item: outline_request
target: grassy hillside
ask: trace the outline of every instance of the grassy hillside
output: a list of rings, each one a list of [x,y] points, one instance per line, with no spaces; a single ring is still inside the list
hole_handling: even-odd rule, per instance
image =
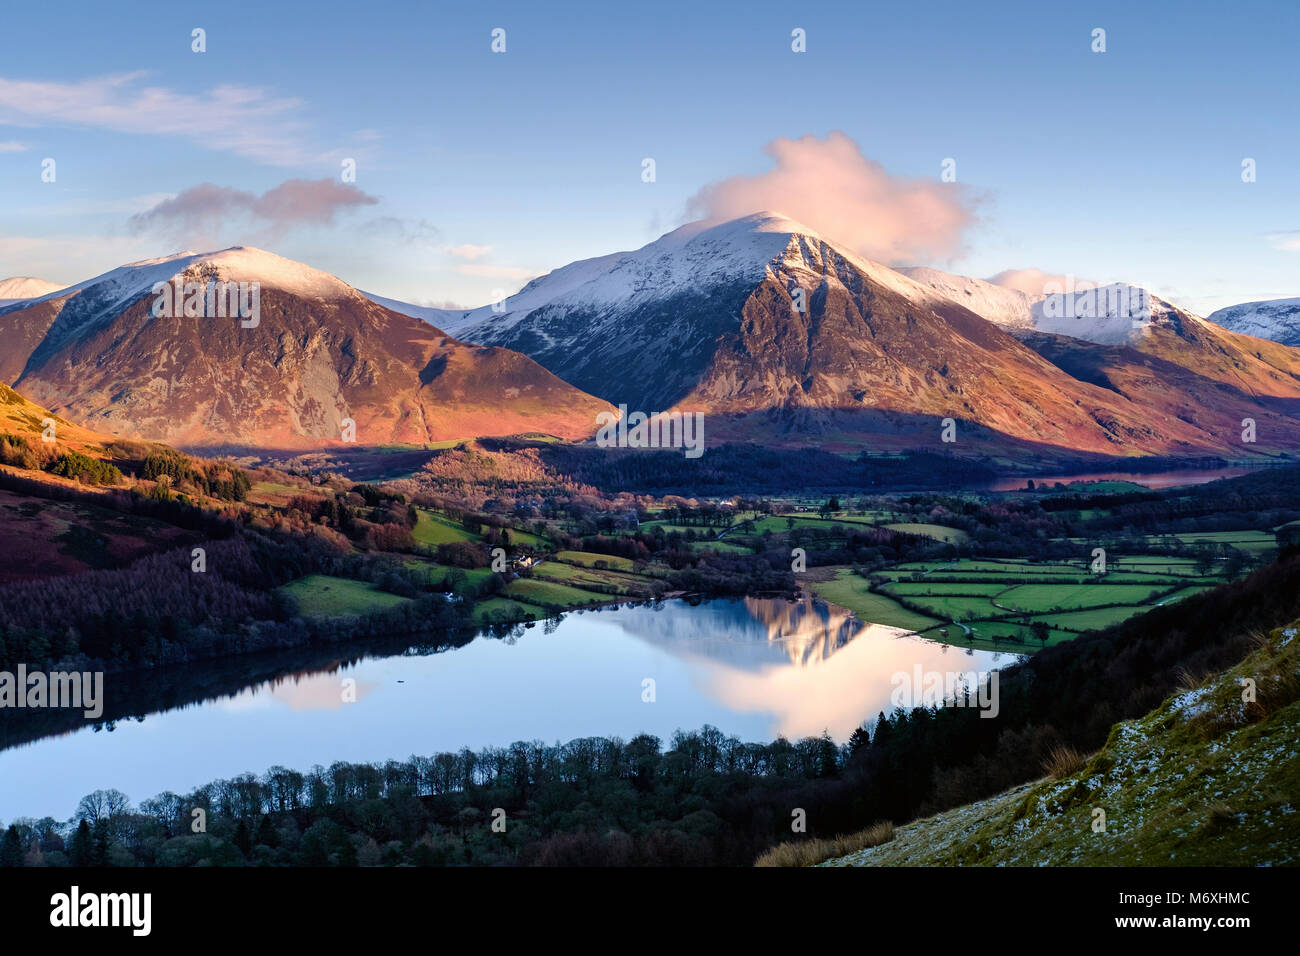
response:
[[[1144,718],[1115,724],[1103,749],[1088,759],[1060,751],[1051,776],[1002,794],[896,828],[890,841],[826,862],[838,866],[1062,865],[1121,866],[1190,865],[1300,865],[1300,624],[1259,636],[1256,648],[1238,666],[1177,693]],[[1255,682],[1255,700],[1246,700],[1246,680]],[[1105,811],[1103,830],[1096,810]]]
[[[383,592],[366,582],[322,574],[312,574],[283,586],[278,589],[296,599],[300,614],[310,617],[332,617],[342,615],[358,615],[408,602],[408,598]]]

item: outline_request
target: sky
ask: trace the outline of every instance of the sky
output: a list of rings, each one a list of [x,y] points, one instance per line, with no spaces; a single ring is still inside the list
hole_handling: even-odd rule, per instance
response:
[[[569,261],[638,247],[692,218],[742,214],[759,202],[889,265],[927,265],[978,278],[1016,270],[1140,284],[1200,314],[1237,302],[1300,295],[1300,76],[1294,68],[1300,5],[1293,2],[1007,3],[675,3],[314,3],[6,4],[0,36],[0,278],[26,274],[69,285],[131,260],[250,244],[322,268],[367,291],[421,304],[482,305]],[[504,53],[492,50],[496,29],[504,30]]]

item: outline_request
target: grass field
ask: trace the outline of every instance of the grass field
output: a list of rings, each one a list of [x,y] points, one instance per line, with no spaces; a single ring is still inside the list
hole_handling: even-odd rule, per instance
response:
[[[544,561],[534,567],[533,574],[538,578],[548,579],[581,588],[585,585],[593,585],[617,588],[620,594],[638,596],[649,596],[650,580],[641,576],[605,569],[588,568],[554,561]]]
[[[939,623],[936,619],[911,611],[884,595],[868,591],[868,581],[855,575],[848,569],[840,569],[836,574],[835,580],[810,584],[813,591],[825,600],[853,611],[863,621],[912,630],[923,630]]]
[[[412,533],[417,543],[429,547],[461,541],[474,541],[479,539],[460,525],[424,509],[419,509],[417,523]]]
[[[421,569],[428,571],[428,584],[435,589],[442,586],[447,575],[455,569],[434,562],[412,559],[404,562],[408,568]],[[476,568],[472,569],[459,569],[465,576],[467,588],[478,584],[493,574],[490,568]]]
[[[361,615],[371,611],[382,610],[405,602],[409,599],[375,589],[373,585],[366,582],[320,574],[313,574],[289,583],[278,589],[296,599],[301,615],[308,617],[334,617],[346,615]]]
[[[744,553],[752,553],[752,549],[744,545],[727,540],[711,541],[693,542],[690,546],[692,551],[708,550],[721,552]]]
[[[963,620],[969,618],[987,617],[1006,613],[993,606],[987,597],[963,597],[940,595],[908,595],[908,601],[922,607],[939,619],[950,620]]]
[[[1172,603],[1215,586],[1219,579],[1196,576],[1194,560],[1144,556],[1123,561],[1124,570],[1098,579],[1089,574],[1084,563],[1068,564],[988,559],[906,563],[874,574],[891,580],[877,592],[869,592],[866,581],[841,568],[833,581],[809,584],[825,600],[854,609],[863,620],[912,628],[925,636],[961,646],[1006,649],[1009,644],[1031,654],[1042,646],[1029,625],[1040,621],[1049,625],[1048,646],[1068,640],[1083,632],[1100,629],[1145,612],[1158,604]],[[908,603],[904,608],[892,598]]]
[[[921,636],[962,647],[972,647],[985,650],[1011,650],[1017,653],[1030,653],[1074,639],[1078,634],[1061,629],[1049,629],[1047,643],[1043,645],[1029,628],[1013,622],[999,621],[979,621],[975,622],[950,623],[921,632]]]
[[[558,551],[555,556],[556,560],[570,564],[590,568],[595,567],[598,562],[603,562],[609,569],[628,572],[632,570],[634,562],[629,558],[592,552],[574,551]]]
[[[1033,619],[1044,621],[1053,626],[1057,626],[1069,630],[1085,631],[1102,629],[1149,610],[1147,606],[1137,605],[1111,608],[1098,608],[1080,611],[1038,615]]]
[[[535,603],[544,607],[569,607],[582,606],[612,600],[610,596],[555,582],[521,578],[513,581],[507,586],[506,595],[524,602]]]
[[[530,532],[510,528],[506,529],[510,542],[514,544],[539,550],[544,550],[550,547],[550,542],[545,538]]]
[[[887,529],[901,533],[924,536],[956,545],[965,543],[970,539],[964,531],[934,524],[920,523],[895,523],[883,525]]]
[[[1034,612],[1042,612],[1057,609],[1079,609],[1114,603],[1135,605],[1144,603],[1166,588],[1160,585],[1100,584],[1075,585],[1057,584],[1028,584],[1011,589],[997,599],[997,603],[1010,609]]]
[[[1273,550],[1277,545],[1276,538],[1271,531],[1253,530],[1240,531],[1179,533],[1172,535],[1149,535],[1146,540],[1154,543],[1172,537],[1187,545],[1194,545],[1203,542],[1215,545],[1224,544],[1248,553],[1258,553]]]
[[[935,595],[992,596],[1008,588],[1005,583],[975,581],[954,583],[950,582],[932,582],[926,581],[914,582],[907,580],[887,586],[887,592],[904,596],[923,595]]]
[[[251,503],[285,507],[293,496],[308,493],[307,489],[291,485],[273,482],[259,481],[253,483],[250,488],[247,500]]]

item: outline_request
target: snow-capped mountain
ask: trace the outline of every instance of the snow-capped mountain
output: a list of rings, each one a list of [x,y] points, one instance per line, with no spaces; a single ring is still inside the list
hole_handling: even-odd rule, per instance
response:
[[[32,277],[14,277],[0,280],[0,308],[22,301],[41,297],[62,288],[59,284]]]
[[[422,320],[440,329],[449,330],[469,310],[457,310],[418,305],[358,290],[366,298],[392,311]]]
[[[848,252],[832,240],[776,213],[761,213],[724,223],[692,223],[636,250],[576,262],[535,280],[497,306],[457,312],[416,307],[369,295],[320,270],[248,247],[164,257],[123,266],[83,283],[0,308],[0,374],[41,404],[101,432],[156,438],[191,447],[313,448],[339,441],[344,420],[353,419],[361,445],[538,432],[579,440],[593,434],[596,414],[622,403],[632,412],[699,411],[708,414],[706,446],[733,441],[856,452],[926,448],[1014,460],[1087,454],[1245,455],[1300,451],[1300,350],[1229,331],[1126,285],[1040,297],[929,269],[895,270]],[[155,286],[217,281],[259,283],[261,320],[251,326],[237,318],[154,316]],[[960,422],[958,447],[939,445],[941,421]],[[1244,418],[1257,421],[1258,443],[1241,446]],[[442,321],[470,346],[430,321]]]
[[[908,275],[1002,327],[1042,354],[1080,356],[1082,350],[1050,340],[1063,338],[1105,347],[1126,347],[1194,372],[1196,377],[1244,391],[1247,395],[1286,398],[1300,397],[1300,352],[1278,346],[1275,342],[1255,337],[1244,328],[1234,332],[1193,314],[1137,286],[1125,283],[1096,284],[1084,283],[1064,291],[1030,296],[982,280],[950,275],[933,269],[904,269]],[[1159,404],[1166,396],[1130,391],[1130,396],[1148,404]],[[1092,358],[1109,353],[1116,362],[1123,352],[1107,353],[1094,349]],[[1183,380],[1184,387],[1194,380]]]
[[[499,306],[471,310],[451,326],[465,340],[523,351],[570,383],[613,403],[649,413],[669,409],[708,411],[713,438],[889,449],[936,443],[938,420],[949,417],[970,423],[965,440],[1022,449],[1060,448],[1074,452],[1183,454],[1239,452],[1241,408],[1254,408],[1255,396],[1300,398],[1300,353],[1259,349],[1253,340],[1230,341],[1216,336],[1213,327],[1157,298],[1122,284],[1035,299],[988,283],[923,269],[906,274],[857,256],[805,226],[773,212],[722,223],[692,223],[637,250],[577,262],[535,280]],[[1146,374],[1127,376],[1127,392],[1112,387],[1100,373],[1080,379],[1046,357],[1037,346],[1068,336],[1102,355],[1106,348],[1139,349],[1164,361]],[[1241,403],[1224,399],[1192,416],[1185,403],[1152,402],[1146,390],[1159,393],[1171,375],[1212,389],[1222,383],[1241,390]],[[1267,430],[1278,442],[1300,444],[1300,434],[1293,425]]]
[[[62,290],[0,309],[0,376],[42,405],[101,432],[162,440],[188,447],[254,447],[299,450],[347,441],[347,419],[354,423],[357,444],[417,443],[530,431],[580,439],[595,431],[595,415],[609,406],[566,384],[526,357],[506,350],[466,345],[420,320],[383,308],[334,275],[249,246],[208,253],[189,252],[133,263]],[[191,290],[214,288],[213,282],[246,284],[240,297],[245,308],[256,302],[256,316],[223,314]],[[178,290],[170,307],[155,308],[162,292]]]
[[[1017,290],[1008,288],[980,279],[950,274],[929,267],[902,267],[898,271],[922,285],[998,325],[1011,331],[1034,329],[1033,305],[1039,300]]]
[[[1218,310],[1207,316],[1208,320],[1232,331],[1260,338],[1268,339],[1289,346],[1300,346],[1300,297],[1242,303]]]
[[[1076,287],[1031,295],[981,279],[951,274],[927,267],[904,267],[899,271],[930,289],[1017,335],[1034,331],[1068,336],[1103,345],[1135,344],[1141,340],[1151,322],[1161,322],[1177,310],[1175,306],[1139,287],[1119,282],[1106,284],[1080,283]]]

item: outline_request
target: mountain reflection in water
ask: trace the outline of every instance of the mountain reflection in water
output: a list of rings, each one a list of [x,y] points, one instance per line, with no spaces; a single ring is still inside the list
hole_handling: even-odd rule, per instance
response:
[[[667,746],[674,732],[710,725],[749,742],[829,733],[841,743],[860,724],[889,709],[895,674],[924,671],[987,671],[1013,662],[1017,655],[945,646],[901,630],[857,621],[845,610],[812,599],[750,598],[609,607],[569,613],[563,619],[516,630],[505,637],[485,633],[462,642],[354,650],[353,656],[323,655],[314,666],[297,661],[269,671],[253,659],[208,664],[165,675],[115,676],[109,698],[129,696],[129,712],[120,700],[104,724],[54,722],[0,752],[0,818],[70,814],[81,797],[97,789],[117,788],[137,802],[166,790],[182,793],[211,781],[280,765],[302,770],[336,761],[373,762],[530,740],[566,741],[581,737],[655,735]],[[653,703],[642,696],[647,679],[655,683]]]
[[[768,737],[796,738],[828,732],[841,742],[862,722],[890,708],[895,674],[912,674],[919,663],[923,671],[985,672],[1014,663],[1019,655],[954,647],[922,638],[907,630],[859,621],[847,610],[806,596],[798,600],[748,597],[742,600],[720,600],[703,604],[684,616],[674,607],[627,609],[644,612],[620,616],[618,623],[623,630],[690,663],[694,687],[731,711],[772,715]]]

